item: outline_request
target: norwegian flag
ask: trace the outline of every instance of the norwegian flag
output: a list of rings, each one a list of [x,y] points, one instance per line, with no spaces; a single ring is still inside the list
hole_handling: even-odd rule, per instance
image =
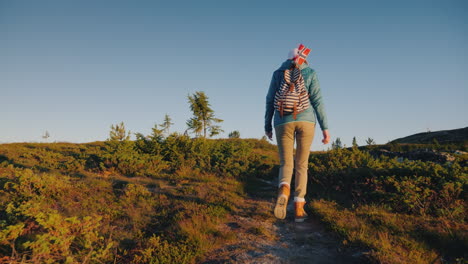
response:
[[[302,65],[305,61],[311,50],[312,49],[310,49],[306,47],[302,44],[300,44],[298,48],[298,52],[297,55],[294,60],[297,65]]]

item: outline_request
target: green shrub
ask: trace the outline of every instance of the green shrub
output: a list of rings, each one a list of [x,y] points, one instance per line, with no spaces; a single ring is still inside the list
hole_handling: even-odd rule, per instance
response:
[[[159,236],[153,235],[145,244],[143,247],[144,249],[138,251],[138,253],[134,256],[133,263],[150,264],[165,264],[178,263],[182,264],[187,263],[192,263],[195,255],[191,247],[188,243],[183,241],[181,242],[171,243],[166,240],[161,239]]]
[[[113,169],[122,174],[128,176],[158,176],[163,170],[167,168],[167,163],[162,160],[162,156],[139,152],[134,142],[126,141],[120,141],[116,142],[108,142],[108,152],[103,155],[104,169]]]
[[[466,167],[460,167],[457,163],[441,165],[432,162],[412,161],[406,160],[402,162],[386,157],[374,158],[368,152],[356,150],[337,149],[324,154],[312,155],[310,159],[309,180],[310,193],[317,197],[329,197],[343,202],[348,200],[348,205],[371,204],[369,203],[385,204],[396,212],[414,213],[420,215],[427,214],[435,216],[442,216],[461,220],[464,216],[464,188],[467,182],[468,171]]]

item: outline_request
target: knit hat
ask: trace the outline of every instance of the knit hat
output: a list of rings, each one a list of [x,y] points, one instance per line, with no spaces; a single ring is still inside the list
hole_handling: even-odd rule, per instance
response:
[[[288,59],[289,59],[293,60],[298,54],[298,49],[296,48],[291,50],[290,50],[288,54]]]
[[[294,62],[298,65],[300,65],[304,63],[311,50],[303,45],[304,44],[300,44],[299,47],[294,49],[290,51],[288,55],[288,59],[294,60]]]

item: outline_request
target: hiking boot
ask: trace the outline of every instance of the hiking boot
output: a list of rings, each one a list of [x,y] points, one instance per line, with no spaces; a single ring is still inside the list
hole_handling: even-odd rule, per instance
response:
[[[285,184],[282,184],[279,189],[277,201],[274,210],[274,214],[276,218],[281,219],[285,219],[286,217],[286,210],[290,193],[290,189],[289,185]]]
[[[305,201],[303,202],[299,202],[295,201],[294,203],[295,207],[295,222],[304,222],[305,218],[306,220],[308,216],[304,209]]]

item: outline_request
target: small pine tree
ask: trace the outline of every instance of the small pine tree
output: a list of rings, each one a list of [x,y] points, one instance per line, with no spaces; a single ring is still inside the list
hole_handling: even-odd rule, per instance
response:
[[[366,141],[366,144],[369,146],[375,145],[375,143],[374,139],[373,139],[369,137]]]
[[[135,134],[136,138],[135,144],[137,148],[144,152],[145,153],[156,154],[160,154],[161,148],[161,144],[163,141],[163,130],[159,129],[157,124],[155,124],[150,135],[146,136],[145,136],[141,133],[137,133]]]
[[[172,120],[168,114],[166,114],[163,123],[160,125],[162,133],[167,137],[169,135],[170,127],[175,124],[171,122]]]
[[[152,141],[155,142],[161,142],[163,138],[164,128],[163,129],[159,129],[157,124],[156,123],[152,129],[152,133],[147,137]]]
[[[209,105],[208,98],[204,92],[199,91],[192,95],[188,95],[188,99],[190,106],[190,108],[193,113],[193,117],[189,119],[186,123],[188,127],[188,130],[192,131],[198,137],[202,136],[203,138],[207,138],[207,132],[209,132],[209,138],[216,135],[223,131],[219,125],[215,125],[214,123],[220,123],[224,120],[214,117],[214,110]]]
[[[125,128],[124,122],[119,123],[121,124],[111,125],[111,130],[109,134],[109,141],[127,141],[131,138],[130,137],[131,132],[129,131],[127,132]]]
[[[240,138],[240,132],[236,130],[231,132],[230,132],[228,136],[230,138]]]
[[[339,137],[334,141],[336,142],[332,142],[332,149],[339,149],[343,148],[343,146],[340,138]]]
[[[352,143],[352,147],[355,148],[359,147],[358,146],[357,142],[356,137],[353,137]]]

